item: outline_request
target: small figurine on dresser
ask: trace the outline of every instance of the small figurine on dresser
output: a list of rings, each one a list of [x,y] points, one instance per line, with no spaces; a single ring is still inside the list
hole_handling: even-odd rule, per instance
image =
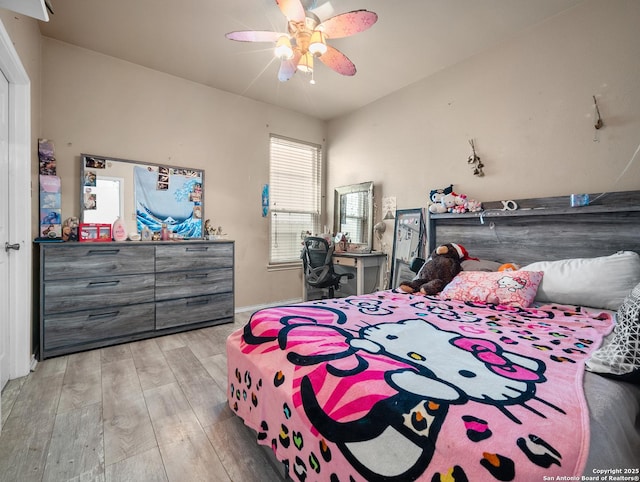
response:
[[[205,237],[210,240],[212,240],[222,236],[223,235],[221,226],[214,228],[210,220],[208,218],[206,221],[205,219],[204,229]]]

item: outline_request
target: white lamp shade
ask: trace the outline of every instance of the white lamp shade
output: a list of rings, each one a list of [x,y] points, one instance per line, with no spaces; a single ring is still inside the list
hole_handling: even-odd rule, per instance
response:
[[[277,41],[275,51],[275,56],[283,60],[288,60],[293,58],[293,51],[289,37],[285,36],[280,36]]]
[[[305,54],[301,56],[297,68],[301,71],[305,73],[309,73],[313,72],[313,56],[310,52],[306,52]]]
[[[308,50],[312,55],[318,56],[322,55],[327,52],[326,38],[325,34],[319,30],[314,30],[311,36],[309,45]]]

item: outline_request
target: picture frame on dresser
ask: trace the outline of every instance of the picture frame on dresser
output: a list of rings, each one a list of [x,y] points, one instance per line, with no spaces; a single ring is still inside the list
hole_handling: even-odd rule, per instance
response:
[[[96,223],[80,223],[78,227],[78,242],[110,242],[112,239],[112,226],[108,224]]]

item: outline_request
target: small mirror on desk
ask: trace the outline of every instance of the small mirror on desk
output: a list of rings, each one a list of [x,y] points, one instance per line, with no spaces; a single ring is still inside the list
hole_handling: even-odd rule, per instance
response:
[[[369,253],[372,248],[373,218],[373,181],[337,187],[335,191],[334,210],[334,232],[347,233],[349,240],[348,252],[361,253]]]

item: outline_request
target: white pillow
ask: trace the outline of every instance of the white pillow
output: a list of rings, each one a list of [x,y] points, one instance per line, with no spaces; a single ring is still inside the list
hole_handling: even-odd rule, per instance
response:
[[[612,255],[594,258],[578,258],[555,261],[536,262],[521,268],[528,271],[543,271],[544,275],[536,296],[536,301],[595,307],[613,310],[617,310],[625,298],[640,281],[640,254],[630,251],[621,251]]]

